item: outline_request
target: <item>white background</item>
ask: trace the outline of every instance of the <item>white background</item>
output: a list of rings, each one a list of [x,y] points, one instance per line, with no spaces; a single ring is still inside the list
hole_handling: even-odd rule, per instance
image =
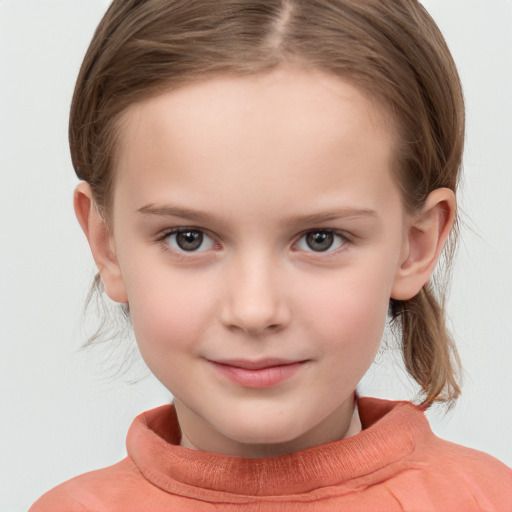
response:
[[[77,474],[111,464],[124,456],[124,439],[131,420],[141,411],[170,400],[169,394],[150,377],[135,385],[127,382],[144,372],[139,365],[125,377],[106,377],[110,365],[125,354],[119,348],[105,364],[105,350],[80,351],[82,307],[93,272],[92,260],[72,211],[71,194],[76,183],[67,150],[67,116],[75,77],[92,33],[107,5],[106,0],[0,0],[0,487],[0,511],[24,511],[44,491]],[[448,311],[465,366],[466,378],[463,396],[452,413],[431,413],[433,429],[442,437],[489,452],[512,466],[512,193],[512,2],[508,0],[425,0],[425,4],[442,29],[457,61],[465,88],[468,118],[465,176],[460,198],[465,222]],[[408,397],[403,374],[389,367],[387,354],[382,356],[363,388],[369,393],[391,398]]]

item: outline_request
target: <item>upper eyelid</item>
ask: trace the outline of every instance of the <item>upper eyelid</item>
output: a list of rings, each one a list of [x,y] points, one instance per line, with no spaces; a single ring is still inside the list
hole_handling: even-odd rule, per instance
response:
[[[195,226],[176,226],[178,227],[168,228],[163,230],[157,235],[158,239],[163,239],[173,234],[180,233],[188,231],[198,231],[211,238],[218,238],[209,231],[209,230]]]
[[[331,232],[338,235],[347,237],[351,236],[347,231],[335,228],[329,227],[317,227],[313,228],[308,228],[301,231],[298,234],[294,235],[294,238],[298,238],[308,233],[313,232],[323,231],[327,232]],[[200,231],[204,233],[213,233],[208,229],[200,226],[194,225],[182,225],[168,228],[161,230],[162,234],[167,233],[180,232],[188,230],[195,231]]]
[[[212,235],[209,231],[202,228],[195,227],[189,226],[180,226],[177,227],[165,229],[159,232],[154,238],[155,242],[164,242],[167,237],[188,231],[196,231],[201,232],[205,236],[209,238],[218,245],[218,237]]]
[[[314,228],[312,229],[308,229],[302,232],[294,238],[299,241],[300,239],[309,233],[320,232],[326,232],[334,234],[339,236],[347,240],[347,241],[351,241],[355,236],[343,230],[332,228]]]
[[[320,228],[316,229],[309,229],[303,232],[297,238],[298,240],[309,233],[313,233],[322,232],[331,233],[336,236],[339,236],[348,240],[351,236],[351,235],[341,230],[330,228]]]

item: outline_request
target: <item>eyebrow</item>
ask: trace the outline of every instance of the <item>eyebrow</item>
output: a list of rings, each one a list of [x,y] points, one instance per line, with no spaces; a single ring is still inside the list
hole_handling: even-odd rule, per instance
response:
[[[378,215],[376,211],[368,208],[358,208],[346,207],[344,208],[334,209],[316,213],[294,216],[287,220],[287,223],[294,224],[302,224],[313,225],[340,219],[368,217],[378,219]]]
[[[335,220],[351,218],[358,218],[363,217],[378,218],[377,211],[367,208],[360,208],[347,207],[343,208],[335,209],[303,215],[297,215],[284,220],[287,225],[297,225],[304,224],[312,226]],[[153,204],[149,204],[137,210],[140,214],[168,217],[176,217],[200,223],[206,223],[215,221],[214,217],[206,212],[186,207],[167,205],[158,206]]]
[[[177,217],[196,222],[210,222],[214,220],[210,214],[202,211],[184,207],[173,206],[171,205],[157,206],[153,204],[149,204],[137,210],[139,213],[147,215],[152,215],[168,217]]]

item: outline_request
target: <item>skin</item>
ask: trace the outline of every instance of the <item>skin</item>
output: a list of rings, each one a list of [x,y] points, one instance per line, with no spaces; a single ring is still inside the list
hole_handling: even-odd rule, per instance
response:
[[[115,301],[128,304],[140,352],[150,369],[174,396],[185,447],[233,456],[254,457],[282,455],[345,437],[353,414],[353,391],[373,360],[381,340],[390,297],[405,300],[415,295],[429,278],[453,222],[456,200],[447,188],[433,191],[421,211],[407,215],[394,175],[395,130],[383,111],[347,81],[310,70],[282,68],[260,76],[214,78],[169,92],[129,107],[123,118],[111,217],[107,223],[98,215],[89,186],[82,182],[75,192],[75,208],[99,268],[107,294]],[[263,376],[256,387],[231,381],[218,363],[234,359],[259,363],[270,358],[298,364],[292,374],[277,384]],[[204,235],[198,250],[182,250],[175,228],[187,228],[196,236]],[[308,236],[328,236],[332,232],[332,247],[321,251],[307,244]]]

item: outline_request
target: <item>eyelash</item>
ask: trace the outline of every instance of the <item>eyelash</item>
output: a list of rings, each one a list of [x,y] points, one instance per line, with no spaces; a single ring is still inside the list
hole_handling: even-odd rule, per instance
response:
[[[211,241],[211,246],[219,246],[203,229],[188,227],[178,227],[164,232],[156,241],[161,243],[166,251],[170,251],[174,254],[185,257],[204,252],[206,250],[192,250],[188,251],[185,249],[179,247],[172,247],[166,240],[171,237],[186,233],[200,233],[202,236],[201,245],[203,245],[205,238]]]
[[[333,236],[332,244],[323,251],[314,251],[309,245],[307,241],[304,242],[312,250],[303,249],[299,249],[311,254],[311,255],[323,257],[333,256],[346,249],[346,246],[350,239],[343,233],[332,229],[317,229],[319,228],[309,230],[302,234],[298,240],[294,245],[298,246],[304,238],[307,240],[308,235],[317,234]],[[338,240],[339,246],[333,249],[332,245],[336,244],[336,239]]]
[[[179,227],[164,232],[156,241],[162,244],[164,249],[180,257],[192,257],[207,251],[214,247],[219,248],[220,246],[212,237],[208,235],[206,231],[200,228],[190,227]],[[319,228],[315,229],[310,229],[302,233],[296,242],[292,245],[296,248],[308,235],[315,234],[323,234],[332,235],[334,239],[333,244],[338,240],[339,246],[333,249],[330,247],[323,251],[314,251],[310,246],[310,250],[306,249],[294,249],[296,251],[303,251],[313,256],[322,257],[327,257],[335,255],[342,251],[346,250],[346,245],[350,242],[350,238],[343,232],[332,229],[326,229]],[[211,247],[201,250],[188,250],[178,247],[172,247],[166,240],[171,237],[187,232],[194,233],[200,233],[203,237],[201,245],[203,245],[205,238],[210,240]],[[306,240],[304,243],[308,245]]]

